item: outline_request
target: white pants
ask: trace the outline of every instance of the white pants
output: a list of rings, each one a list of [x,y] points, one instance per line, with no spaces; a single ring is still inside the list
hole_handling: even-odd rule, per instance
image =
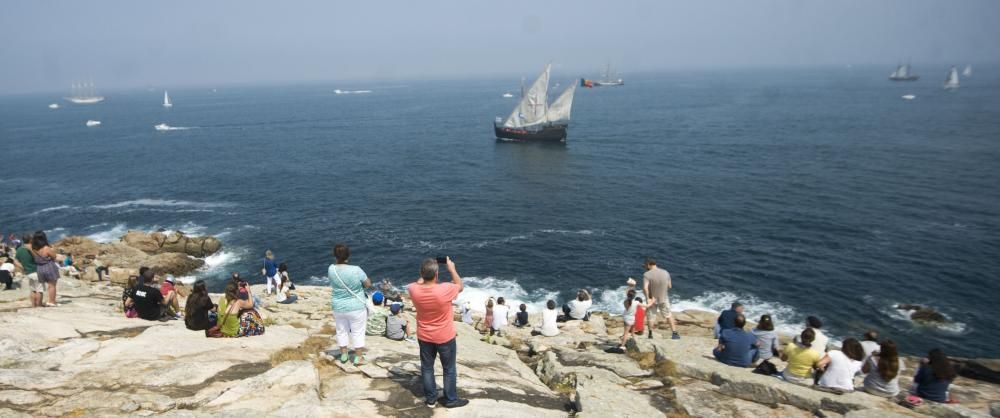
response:
[[[344,312],[335,312],[336,334],[337,343],[339,347],[348,347],[350,342],[353,342],[353,348],[363,348],[365,344],[365,333],[367,321],[367,309],[361,309],[363,310]]]
[[[271,294],[272,290],[272,284],[276,291],[280,283],[279,278],[281,274],[277,273],[273,276],[266,277],[266,288],[267,294]]]

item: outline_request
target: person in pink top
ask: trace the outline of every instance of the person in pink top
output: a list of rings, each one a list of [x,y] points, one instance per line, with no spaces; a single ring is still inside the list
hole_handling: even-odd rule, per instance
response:
[[[456,360],[457,356],[456,333],[453,320],[454,313],[452,303],[463,289],[463,284],[454,263],[446,256],[443,261],[452,277],[452,282],[439,282],[439,262],[434,258],[425,259],[421,266],[419,279],[408,286],[408,293],[416,310],[417,336],[420,349],[421,371],[426,406],[433,408],[437,403],[437,390],[434,373],[434,364],[436,357],[440,356],[443,370],[443,380],[444,392],[443,405],[447,408],[454,408],[467,405],[470,401],[458,398]]]

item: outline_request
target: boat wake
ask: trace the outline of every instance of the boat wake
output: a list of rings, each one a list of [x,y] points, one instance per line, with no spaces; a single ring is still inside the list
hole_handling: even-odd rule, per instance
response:
[[[198,128],[196,127],[176,127],[168,125],[164,123],[160,123],[162,124],[155,125],[154,128],[157,131],[166,131],[187,130]]]
[[[338,95],[355,94],[368,94],[373,92],[370,90],[344,90],[336,89],[335,88],[334,93]]]

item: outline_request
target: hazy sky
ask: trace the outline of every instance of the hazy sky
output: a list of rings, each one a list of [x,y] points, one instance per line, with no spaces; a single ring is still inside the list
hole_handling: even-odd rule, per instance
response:
[[[101,88],[368,79],[390,80],[532,74],[548,61],[564,73],[597,73],[609,60],[624,73],[664,69],[773,66],[892,64],[910,57],[914,62],[955,63],[994,61],[1000,57],[1000,0],[720,1],[475,1],[225,1],[63,1],[5,0],[0,7],[0,93],[67,90],[72,80],[94,80]]]

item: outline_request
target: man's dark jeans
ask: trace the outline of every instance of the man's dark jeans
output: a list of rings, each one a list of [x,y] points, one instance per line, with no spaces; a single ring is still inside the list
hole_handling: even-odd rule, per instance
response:
[[[444,374],[443,378],[444,392],[444,404],[447,405],[458,401],[457,390],[456,349],[458,349],[454,338],[448,342],[441,344],[436,344],[419,340],[421,367],[421,374],[426,402],[430,404],[437,402],[437,391],[434,370],[435,357],[440,356]]]

